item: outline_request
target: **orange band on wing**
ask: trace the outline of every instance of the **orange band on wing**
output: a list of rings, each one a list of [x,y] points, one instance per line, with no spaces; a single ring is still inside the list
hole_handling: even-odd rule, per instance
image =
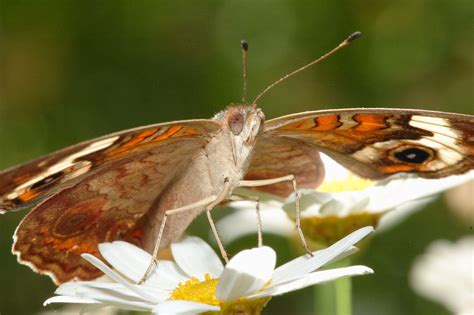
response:
[[[148,129],[150,130],[146,130],[138,134],[133,136],[133,138],[128,141],[121,146],[121,148],[125,148],[132,147],[140,143],[147,138],[153,135],[157,132],[157,129]]]
[[[23,202],[26,202],[31,200],[33,199],[40,194],[40,191],[30,190],[31,191],[27,191],[17,197]]]
[[[175,126],[173,126],[168,128],[164,133],[159,136],[152,140],[154,141],[161,141],[170,138],[182,129],[183,129],[183,126],[179,125]]]
[[[162,141],[170,138],[177,137],[188,137],[192,136],[199,135],[196,129],[191,127],[180,125],[174,125],[176,126],[157,128],[159,129],[149,129],[141,132],[134,135],[129,139],[118,146],[118,147],[109,149],[106,155],[111,156],[118,157],[128,152],[144,145],[150,144]]]
[[[200,134],[196,129],[188,126],[177,125],[179,126],[173,126],[169,128],[162,134],[156,137],[153,141],[159,141],[167,139],[173,137],[182,137],[195,136]]]
[[[375,131],[388,128],[390,126],[386,124],[386,120],[388,117],[387,115],[379,114],[358,114],[353,117],[353,119],[359,123],[358,125],[350,129],[354,130],[367,132],[371,131]]]
[[[326,115],[328,116],[323,116],[311,118],[300,121],[295,121],[297,122],[287,124],[279,130],[292,131],[299,130],[322,131],[328,131],[336,129],[343,124],[340,120],[340,117],[337,115]]]
[[[135,135],[130,139],[119,146],[119,147],[110,149],[107,154],[110,156],[116,156],[121,154],[135,147],[145,140],[146,139],[155,134],[158,130],[159,129],[149,129],[144,131],[143,131]]]
[[[328,131],[336,129],[342,125],[342,122],[339,121],[339,116],[337,115],[330,115],[326,116],[323,116],[314,118],[314,120],[315,126],[311,129],[314,131]]]
[[[407,165],[400,164],[396,165],[393,165],[382,167],[382,170],[386,173],[393,174],[391,173],[405,172],[415,171],[416,167],[412,165]]]

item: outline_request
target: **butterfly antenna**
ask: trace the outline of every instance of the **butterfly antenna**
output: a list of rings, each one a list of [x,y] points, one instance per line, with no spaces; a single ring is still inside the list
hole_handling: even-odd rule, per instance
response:
[[[305,70],[310,67],[320,62],[336,52],[342,48],[348,45],[352,42],[357,39],[361,36],[361,32],[355,32],[349,36],[342,42],[337,46],[330,51],[320,57],[309,63],[289,73],[272,83],[259,94],[257,96],[252,103],[256,107],[256,102],[263,96],[271,89],[283,81],[300,72]]]
[[[242,101],[245,105],[247,101],[247,74],[248,54],[248,43],[246,40],[242,40],[241,43],[242,52],[243,70],[243,88]]]

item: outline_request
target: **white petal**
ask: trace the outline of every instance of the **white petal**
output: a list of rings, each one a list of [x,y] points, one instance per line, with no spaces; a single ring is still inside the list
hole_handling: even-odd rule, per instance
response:
[[[276,254],[273,249],[265,246],[242,251],[232,258],[226,266],[220,278],[216,291],[216,297],[221,301],[232,301],[240,297],[243,297],[256,291],[262,288],[270,279],[276,263]]]
[[[218,221],[217,225],[222,241],[227,244],[245,235],[254,234],[252,235],[257,235],[257,219],[255,207],[255,202],[253,205],[245,209],[240,209]],[[278,207],[274,207],[262,202],[260,212],[261,216],[262,228],[264,233],[272,233],[286,237],[294,233],[295,224],[282,209],[280,202]]]
[[[331,194],[319,192],[311,189],[299,189],[298,193],[300,197],[300,209],[303,217],[312,216],[319,216],[322,205],[323,205],[333,199],[332,198]],[[295,204],[296,198],[295,193],[292,193],[287,199],[283,206],[283,208],[287,215],[293,218],[295,217]]]
[[[357,191],[335,192],[330,193],[317,191],[308,189],[300,189],[298,192],[300,196],[300,207],[302,217],[309,217],[333,215],[343,216],[348,215],[353,212],[363,211],[369,203],[370,197],[366,191]],[[295,217],[295,195],[291,193],[283,207],[286,213],[291,217]]]
[[[326,249],[314,252],[314,256],[310,257],[307,255],[299,257],[277,268],[273,274],[271,286],[276,286],[282,283],[298,278],[319,268],[324,265],[337,259],[355,244],[373,231],[373,227],[364,227],[350,234]]]
[[[130,284],[127,280],[110,268],[99,259],[93,255],[87,254],[82,254],[81,257],[88,261],[103,272],[113,280],[121,284],[128,289],[133,292],[141,296],[150,301],[158,302],[159,300],[156,296],[150,295],[146,292],[142,290],[138,286]]]
[[[465,174],[456,176],[452,176],[441,179],[424,179],[405,174],[396,175],[381,181],[374,185],[360,191],[351,191],[328,193],[305,189],[300,189],[302,217],[308,217],[330,215],[344,216],[358,211],[380,212],[387,211],[411,201],[432,196],[443,191],[474,179],[474,170]],[[287,200],[283,208],[290,217],[294,217],[294,201],[295,197],[293,193]]]
[[[422,198],[407,202],[396,207],[386,212],[380,219],[376,229],[375,233],[382,233],[387,231],[393,227],[397,225],[415,212],[434,200],[437,197],[433,196]]]
[[[146,303],[150,303],[148,301],[139,295],[125,288],[121,285],[116,283],[101,283],[89,281],[80,281],[76,282],[68,282],[63,284],[56,289],[55,294],[66,296],[72,296],[82,298],[87,298],[103,302],[135,301]]]
[[[85,300],[91,299],[94,301],[100,302],[105,306],[109,305],[134,310],[150,310],[155,303],[147,300],[131,291],[116,283],[98,283],[90,281],[79,281],[77,282],[70,282],[62,284],[56,291],[55,293],[69,298],[77,298]],[[60,302],[57,299],[52,301]]]
[[[125,301],[105,303],[100,302],[96,302],[96,304],[87,303],[81,302],[81,300],[86,301],[85,299],[80,299],[74,300],[76,299],[69,297],[59,296],[51,298],[44,302],[44,306],[45,306],[51,303],[68,303],[81,304],[83,305],[80,311],[80,314],[84,314],[92,311],[111,306],[121,309],[127,310],[138,311],[151,311],[153,306],[153,305],[135,302],[129,302]],[[76,312],[73,313],[76,314]]]
[[[160,315],[171,314],[196,314],[206,312],[215,311],[219,311],[221,307],[206,304],[189,301],[177,300],[169,300],[158,304],[154,308],[152,313]]]
[[[99,249],[103,257],[118,271],[126,276],[133,281],[136,282],[140,281],[152,260],[152,256],[145,251],[129,243],[121,241],[116,241],[112,243],[103,243],[99,244]],[[158,261],[155,268],[154,272],[149,275],[145,282],[146,285],[153,286],[158,288],[171,290],[180,282],[181,282],[187,278],[185,274],[172,262],[168,261]]]
[[[353,173],[338,163],[328,156],[322,153],[320,153],[320,157],[324,165],[325,173],[324,180],[327,181],[332,181],[337,180],[339,181],[348,180]]]
[[[393,176],[380,182],[373,186],[368,188],[367,190],[370,194],[371,200],[367,208],[375,212],[385,211],[396,207],[409,201],[427,197],[438,193],[466,182],[474,178],[474,171],[471,171],[462,175],[452,176],[440,179],[427,179],[415,177],[406,174],[402,175]]]
[[[143,276],[148,266],[152,261],[152,256],[144,250],[124,241],[116,241],[112,243],[102,243],[98,245],[101,254],[107,262],[113,266],[118,271],[133,281],[138,282]]]
[[[344,277],[349,276],[364,275],[373,273],[372,269],[365,266],[349,266],[351,267],[339,268],[315,272],[308,274],[303,277],[291,282],[264,290],[262,293],[256,294],[249,297],[250,299],[255,298],[266,296],[270,296],[281,295],[289,292],[294,291],[310,286],[317,284],[334,280]]]
[[[142,301],[148,303],[148,301],[140,295],[125,288],[122,284],[111,282],[87,281],[73,281],[71,282],[67,282],[61,285],[56,289],[55,293],[61,295],[88,297],[97,300],[102,300],[96,295],[97,291],[107,297],[111,296],[119,296],[124,299]],[[144,285],[135,285],[135,287],[140,287],[141,290],[161,300],[167,299],[169,295],[168,291],[157,289],[156,288]]]
[[[43,306],[46,306],[52,303],[65,303],[84,304],[97,304],[101,303],[97,301],[96,300],[88,298],[82,298],[70,296],[55,296],[46,300],[43,304]]]
[[[357,247],[353,246],[352,246],[334,258],[331,262],[332,263],[336,262],[355,253],[356,253],[360,250]]]
[[[214,277],[219,277],[224,268],[220,259],[211,247],[203,240],[197,237],[192,237],[188,236],[179,242],[171,244],[171,250],[174,258],[179,267],[191,277],[195,277],[203,281],[206,273],[207,273]]]
[[[332,193],[328,193],[333,199],[322,205],[319,211],[321,215],[327,216],[331,215],[346,216],[351,213],[363,211],[369,203],[370,198],[362,192],[348,191],[349,192]],[[308,216],[309,214],[305,215]]]
[[[163,289],[171,290],[175,288],[177,284],[185,281],[190,278],[178,267],[176,263],[169,261],[163,260],[157,261],[157,267],[154,272],[150,277],[145,283],[147,285]]]

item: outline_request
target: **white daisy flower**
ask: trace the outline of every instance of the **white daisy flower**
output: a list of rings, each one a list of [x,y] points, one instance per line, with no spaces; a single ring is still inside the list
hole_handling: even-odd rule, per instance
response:
[[[385,229],[397,223],[415,210],[420,208],[433,199],[435,195],[443,191],[474,179],[474,171],[458,176],[452,176],[440,179],[425,179],[403,174],[376,182],[360,178],[338,164],[327,156],[322,155],[326,171],[325,182],[315,190],[307,189],[299,190],[302,220],[301,225],[305,235],[310,240],[319,244],[331,244],[342,236],[362,226],[377,226],[378,230]],[[238,193],[249,195],[259,195],[261,200],[260,206],[261,220],[264,232],[285,236],[295,237],[295,194],[290,195],[286,200],[275,196],[246,190]],[[257,233],[257,229],[255,209],[255,202],[246,201],[230,202],[231,207],[238,210],[220,220],[217,224],[224,242],[228,243],[244,235]],[[235,222],[241,222],[236,226]]]
[[[410,276],[410,282],[413,289],[419,294],[427,298],[438,302],[442,304],[448,309],[455,314],[470,315],[474,314],[474,236],[471,235],[460,240],[455,243],[444,240],[438,240],[431,244],[423,255],[417,258],[412,268]]]
[[[57,303],[77,303],[84,304],[84,311],[110,306],[131,310],[144,310],[159,314],[194,314],[206,312],[221,314],[239,310],[249,313],[258,313],[272,297],[321,283],[349,276],[371,274],[372,270],[365,266],[356,266],[316,271],[325,265],[346,257],[357,250],[353,245],[373,231],[373,227],[365,227],[347,236],[328,248],[314,252],[314,257],[304,256],[295,259],[275,269],[276,255],[272,248],[265,246],[242,251],[233,257],[225,267],[215,252],[202,240],[196,237],[187,237],[179,243],[172,244],[171,249],[175,262],[167,261],[159,261],[157,267],[144,284],[139,285],[135,284],[142,277],[151,259],[150,254],[126,242],[118,241],[99,245],[100,253],[112,268],[94,256],[87,254],[81,256],[105,273],[111,280],[110,282],[88,281],[69,282],[61,285],[56,291],[58,295],[47,300],[44,304]]]

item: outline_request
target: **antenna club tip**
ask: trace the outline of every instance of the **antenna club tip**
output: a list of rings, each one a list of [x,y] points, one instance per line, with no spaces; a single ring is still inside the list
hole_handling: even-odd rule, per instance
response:
[[[248,51],[248,42],[245,40],[241,40],[241,46],[244,51]]]
[[[354,41],[360,37],[361,37],[362,33],[358,31],[353,33],[346,39],[346,43],[350,43]]]

